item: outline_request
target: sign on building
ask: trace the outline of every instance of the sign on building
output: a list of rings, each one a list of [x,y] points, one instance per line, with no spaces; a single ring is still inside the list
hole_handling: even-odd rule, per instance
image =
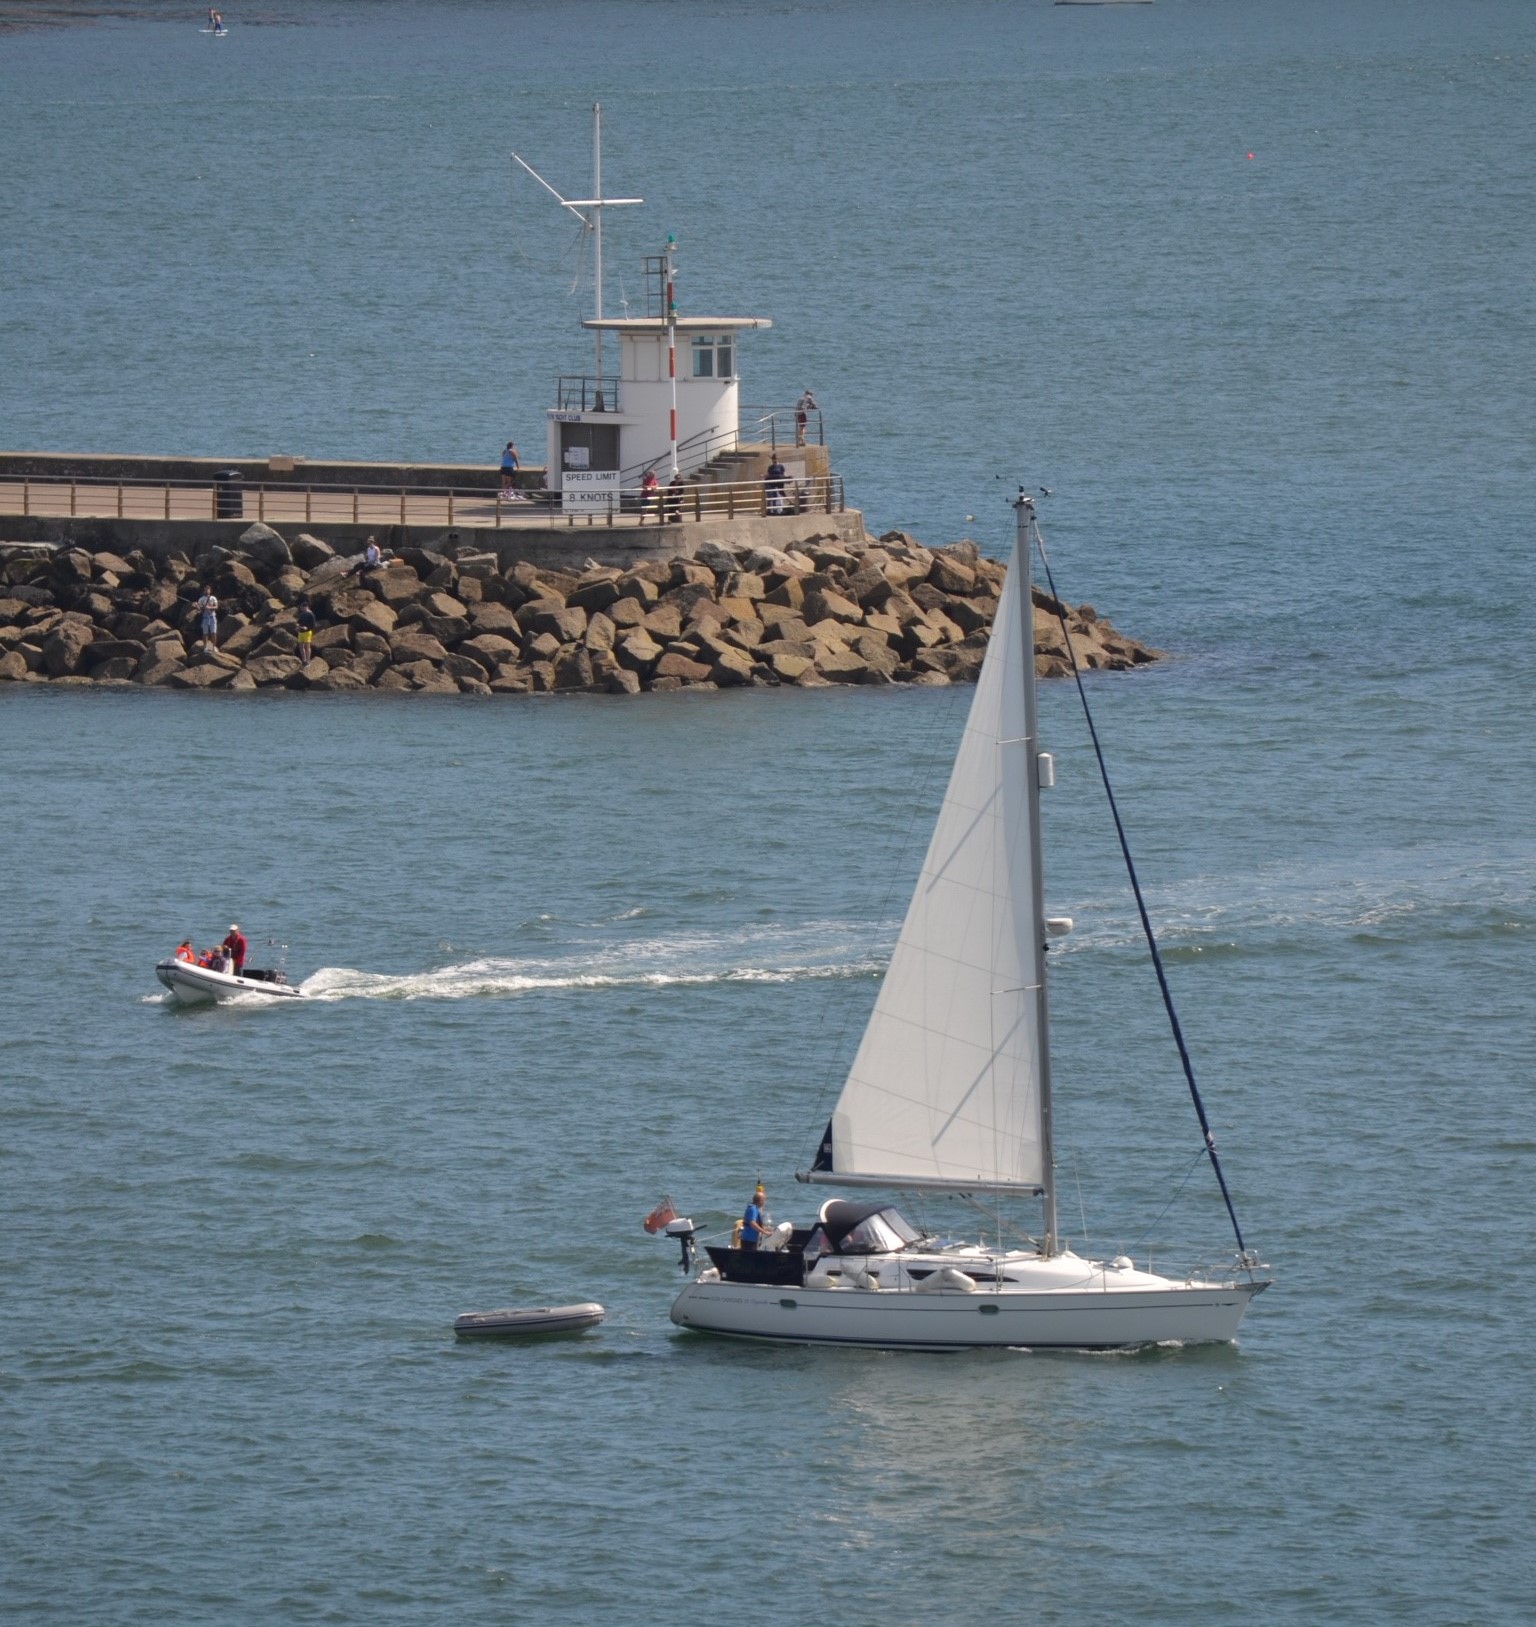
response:
[[[567,513],[600,510],[617,514],[620,500],[620,473],[616,470],[583,470],[568,468],[562,472],[562,511]]]

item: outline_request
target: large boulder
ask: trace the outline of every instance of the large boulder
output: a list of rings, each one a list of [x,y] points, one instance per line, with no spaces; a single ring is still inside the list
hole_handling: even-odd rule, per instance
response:
[[[559,639],[562,644],[574,642],[582,637],[586,630],[588,618],[586,611],[578,606],[561,606],[557,608],[550,602],[544,601],[534,608],[526,623],[534,633],[550,633]],[[520,615],[526,614],[530,608],[526,606]]]
[[[591,688],[593,683],[592,657],[586,649],[578,646],[562,652],[555,662],[554,681],[556,690],[583,690]]]
[[[74,621],[64,620],[56,627],[42,649],[42,666],[49,677],[57,678],[76,673],[79,669],[84,650],[94,639],[94,634],[90,627]]]
[[[739,564],[737,555],[721,545],[710,540],[705,540],[695,549],[693,557],[698,563],[717,575],[734,572]]]
[[[620,639],[613,651],[620,665],[630,670],[643,673],[649,672],[661,658],[663,653],[662,647],[644,631],[635,631]]]
[[[571,606],[578,607],[589,614],[604,611],[621,596],[618,580],[620,574],[617,569],[606,568],[596,572],[590,571],[584,575],[570,595],[568,601]]]
[[[125,677],[131,675],[146,652],[146,644],[134,640],[97,638],[85,647],[80,658],[80,669],[98,677],[107,676]],[[127,662],[127,671],[104,675],[98,670],[108,662]]]
[[[493,669],[493,664],[483,663],[459,650],[448,655],[443,665],[443,671],[457,680],[471,679],[479,683],[484,683]]]
[[[370,574],[369,584],[375,596],[390,606],[398,607],[411,602],[420,597],[425,587],[421,579],[413,570],[396,564],[387,569]]]
[[[296,655],[275,653],[252,659],[246,663],[244,671],[261,687],[283,686],[292,677],[300,671],[303,664]]]
[[[25,679],[29,669],[25,659],[17,650],[13,649],[0,654],[0,681],[19,681]]]
[[[306,572],[315,570],[336,556],[336,551],[331,545],[307,533],[300,533],[291,545],[291,556],[295,564]]]
[[[522,628],[514,611],[505,605],[498,603],[483,603],[470,607],[469,620],[475,634],[493,634],[511,638],[521,636]]]
[[[968,596],[976,591],[977,576],[973,565],[964,562],[948,551],[935,554],[928,576],[929,584],[946,596]]]
[[[287,687],[295,689],[306,689],[319,686],[328,678],[330,671],[328,663],[316,655],[298,667],[285,681]]]
[[[371,632],[386,638],[395,631],[399,618],[396,612],[387,602],[370,597],[365,603],[361,604],[347,616],[347,625],[355,632]]]
[[[692,659],[680,653],[669,652],[663,654],[655,665],[656,677],[675,677],[687,682],[701,682],[710,678],[712,669],[710,665]]]
[[[777,677],[785,683],[797,683],[809,673],[814,672],[815,666],[814,660],[805,655],[786,652],[777,652],[770,657],[770,666]]]
[[[173,687],[191,689],[221,688],[227,685],[233,675],[232,671],[216,663],[204,662],[170,674],[167,681]]]
[[[682,630],[682,617],[678,604],[671,602],[663,602],[644,613],[641,625],[654,638],[665,641],[677,638]]]
[[[714,682],[722,687],[749,685],[753,680],[753,658],[742,650],[728,646],[716,653],[710,674]]]
[[[447,658],[448,650],[436,637],[415,630],[397,634],[389,640],[392,661],[398,666],[423,660],[439,664]]]
[[[250,526],[238,539],[238,547],[260,564],[272,570],[277,570],[293,561],[293,554],[284,538],[273,528],[258,521]]]
[[[516,660],[519,646],[512,640],[497,634],[483,633],[462,641],[455,653],[461,656],[468,656],[489,671],[494,672],[499,665]]]
[[[468,606],[461,600],[446,592],[440,590],[426,593],[417,601],[428,616],[444,619],[463,619],[468,617]]]

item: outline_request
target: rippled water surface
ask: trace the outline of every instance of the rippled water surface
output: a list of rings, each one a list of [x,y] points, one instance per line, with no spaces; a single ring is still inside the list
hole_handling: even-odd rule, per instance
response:
[[[744,351],[745,394],[772,404],[815,385],[851,495],[875,523],[1002,548],[1013,481],[1054,488],[1042,516],[1060,586],[1177,659],[1090,686],[1243,1219],[1278,1275],[1233,1349],[940,1358],[748,1348],[677,1335],[665,1317],[677,1271],[638,1222],[662,1192],[721,1227],[761,1172],[780,1216],[810,1209],[793,1185],[859,1036],[969,698],[962,691],[761,693],[544,701],[0,691],[0,1444],[0,1613],[35,1622],[709,1621],[723,1614],[792,1622],[1525,1622],[1536,1587],[1528,1545],[1533,1115],[1532,328],[1535,19],[1514,1],[1157,6],[277,3],[212,42],[168,5],[90,27],[1,36],[0,444],[58,448],[487,459],[509,434],[536,446],[553,374],[585,365],[563,231],[507,178],[512,145],[579,191],[591,100],[605,102],[610,185],[651,200],[614,231],[616,268],[679,233],[685,306],[772,314]],[[1055,685],[1041,703],[1061,782],[1046,807],[1050,906],[1079,922],[1053,966],[1063,1210],[1075,1239],[1170,1266],[1221,1259],[1230,1242],[1161,1021],[1070,693]],[[151,967],[181,935],[216,938],[230,919],[282,944],[311,1002],[168,1010]],[[528,1348],[454,1345],[457,1311],[592,1297],[610,1308],[597,1333]]]

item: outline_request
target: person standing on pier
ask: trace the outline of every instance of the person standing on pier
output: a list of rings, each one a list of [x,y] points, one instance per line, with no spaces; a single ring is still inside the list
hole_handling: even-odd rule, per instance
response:
[[[666,490],[665,521],[669,523],[679,523],[681,519],[682,505],[685,481],[679,470],[669,482]]]
[[[219,602],[213,591],[211,584],[205,584],[202,595],[196,602],[196,608],[200,614],[200,626],[203,645],[205,649],[217,650],[217,622]]]
[[[795,446],[801,447],[805,446],[809,414],[814,411],[820,411],[810,387],[806,387],[795,406]]]
[[[766,513],[773,516],[782,515],[784,506],[784,492],[786,481],[786,470],[776,451],[767,469],[764,483],[765,507]]]
[[[501,472],[501,497],[507,499],[512,498],[516,490],[516,475],[520,466],[519,455],[514,443],[509,439],[500,460]]]

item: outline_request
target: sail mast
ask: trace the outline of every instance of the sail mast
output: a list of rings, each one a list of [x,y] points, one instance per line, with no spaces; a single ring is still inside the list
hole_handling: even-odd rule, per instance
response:
[[[1042,1250],[1048,1258],[1059,1251],[1052,1129],[1052,1103],[1046,971],[1043,864],[1040,812],[1042,756],[1038,746],[1038,718],[1033,603],[1031,577],[1034,513],[1034,502],[1021,491],[1015,505],[1017,519],[1014,569],[1019,573],[1018,596],[1023,657],[1021,676],[1024,704],[1033,902],[1031,983],[1035,991],[1043,1221]]]

